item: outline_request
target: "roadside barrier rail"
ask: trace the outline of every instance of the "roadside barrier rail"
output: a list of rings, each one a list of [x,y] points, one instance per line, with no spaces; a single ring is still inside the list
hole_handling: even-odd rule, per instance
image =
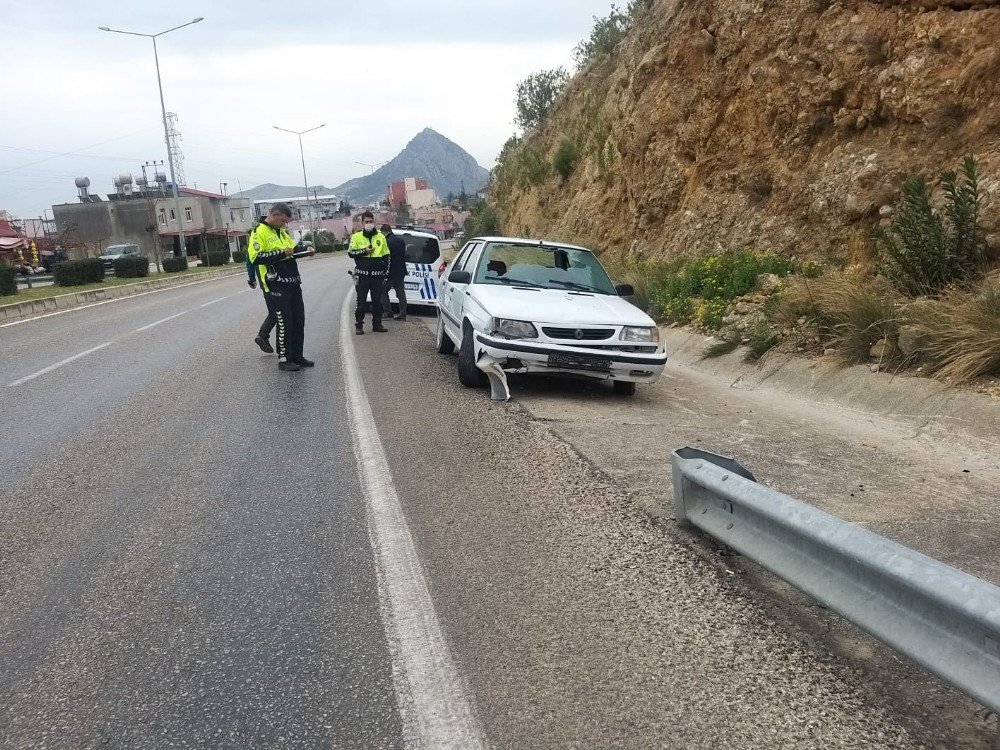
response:
[[[675,515],[679,523],[693,525],[754,561],[995,712],[1000,713],[1000,588],[990,583],[762,485],[736,460],[687,446],[672,452]]]

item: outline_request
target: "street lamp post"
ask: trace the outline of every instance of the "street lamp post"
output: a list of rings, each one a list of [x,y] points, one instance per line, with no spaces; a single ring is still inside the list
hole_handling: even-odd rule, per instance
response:
[[[302,140],[302,135],[319,129],[325,126],[325,123],[309,129],[301,131],[296,131],[283,128],[276,125],[272,126],[277,130],[297,135],[300,147],[300,155],[302,164],[303,178],[306,193],[307,207],[310,201],[308,181],[306,175],[304,156],[304,152]],[[313,233],[313,242],[316,243],[316,234],[312,219],[312,213],[311,211],[309,226]],[[318,210],[314,205],[313,210]]]
[[[204,20],[202,16],[188,22],[154,34],[150,34],[114,29],[107,27],[98,27],[103,31],[144,37],[152,39],[161,107],[161,112],[164,131],[165,143],[168,153],[168,162],[175,203],[175,209],[178,233],[179,248],[181,252],[181,256],[187,258],[186,245],[183,233],[179,195],[179,187],[176,181],[173,154],[170,146],[169,131],[162,86],[156,41],[157,37]]]
[[[388,163],[387,161],[379,163],[374,164],[364,163],[366,162],[355,161],[354,163],[364,166],[369,167],[372,175],[376,169]]]

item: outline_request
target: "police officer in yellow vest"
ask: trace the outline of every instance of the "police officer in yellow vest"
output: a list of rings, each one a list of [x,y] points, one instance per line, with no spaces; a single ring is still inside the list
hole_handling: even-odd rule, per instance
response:
[[[374,332],[387,332],[382,323],[382,293],[389,266],[389,250],[385,236],[376,229],[374,215],[367,211],[362,214],[363,229],[351,235],[348,253],[356,262],[354,273],[357,298],[357,305],[355,313],[356,327],[356,334],[360,335],[364,333],[363,327],[366,302],[370,296]]]
[[[248,259],[255,269],[269,312],[273,315],[277,325],[277,349],[280,370],[297,371],[302,367],[312,367],[315,363],[303,357],[303,346],[305,315],[301,287],[301,280],[296,258],[312,254],[312,249],[297,247],[285,227],[293,214],[287,204],[277,203],[271,209],[267,217],[262,219],[250,234],[248,245]]]

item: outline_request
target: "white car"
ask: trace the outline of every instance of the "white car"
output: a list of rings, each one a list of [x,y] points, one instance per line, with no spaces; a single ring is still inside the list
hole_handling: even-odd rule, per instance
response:
[[[406,244],[406,258],[407,274],[404,281],[408,305],[438,307],[438,280],[445,267],[438,239],[434,234],[415,230],[403,229],[394,229],[392,233],[403,239]],[[390,302],[397,305],[398,301],[394,291],[390,290],[389,294]]]
[[[615,392],[632,396],[637,383],[653,383],[659,378],[668,359],[656,325],[650,317],[621,297],[634,293],[627,284],[616,288],[595,254],[583,247],[521,238],[486,237],[470,239],[452,262],[441,281],[436,350],[446,355],[458,348],[458,371],[460,382],[469,387],[484,385],[488,377],[495,398],[509,399],[506,373],[561,373],[612,381]]]

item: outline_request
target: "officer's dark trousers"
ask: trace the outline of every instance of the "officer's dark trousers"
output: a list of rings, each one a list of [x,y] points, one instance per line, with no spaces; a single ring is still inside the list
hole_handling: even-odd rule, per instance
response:
[[[305,316],[301,285],[272,285],[270,291],[265,293],[265,298],[270,315],[274,317],[277,331],[276,350],[279,357],[295,362],[303,359],[303,347]]]
[[[370,275],[356,274],[356,284],[357,304],[355,314],[356,325],[363,325],[367,301],[370,296],[373,324],[376,327],[381,325],[383,312],[382,301],[382,294],[385,281],[385,274]]]
[[[259,336],[265,340],[269,340],[271,332],[276,327],[276,321],[269,308],[267,316],[261,325],[259,331]],[[265,302],[266,300],[266,293],[265,295]]]

